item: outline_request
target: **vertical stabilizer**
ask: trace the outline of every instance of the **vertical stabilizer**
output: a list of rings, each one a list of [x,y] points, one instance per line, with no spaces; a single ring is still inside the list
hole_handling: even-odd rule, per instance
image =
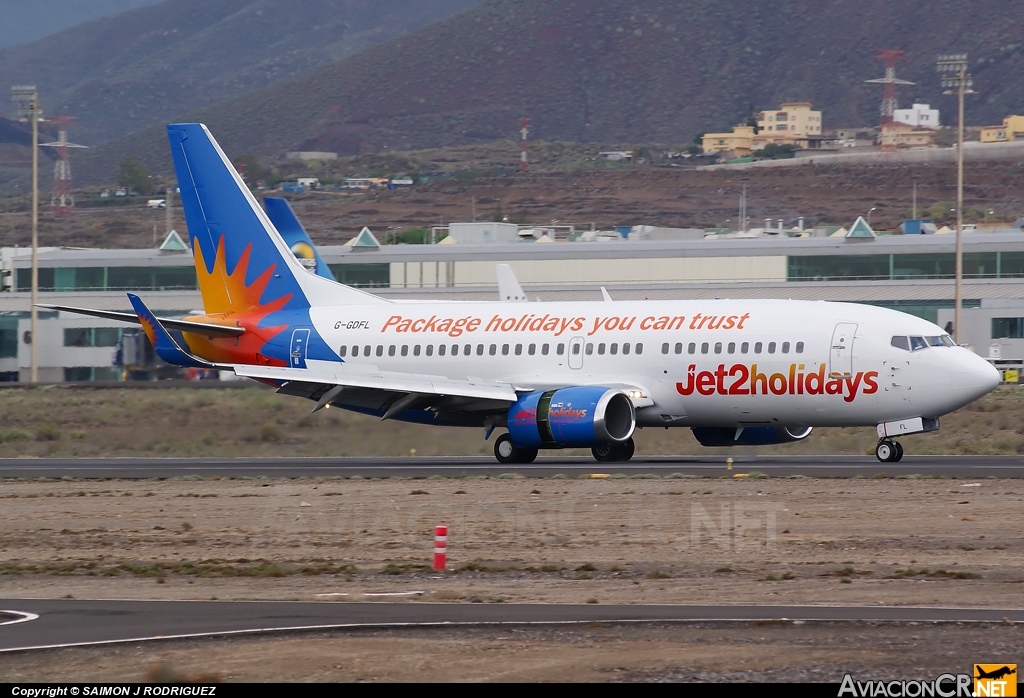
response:
[[[273,306],[275,310],[295,310],[308,308],[312,305],[344,305],[386,303],[382,299],[309,273],[296,258],[204,124],[168,124],[168,135],[193,251],[200,289],[206,314],[245,312]]]

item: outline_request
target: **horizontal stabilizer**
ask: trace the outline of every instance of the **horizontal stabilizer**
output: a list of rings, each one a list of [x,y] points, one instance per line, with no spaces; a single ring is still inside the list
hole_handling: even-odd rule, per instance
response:
[[[241,327],[224,326],[207,323],[201,323],[184,320],[157,318],[160,324],[169,329],[209,336],[238,336],[245,333],[245,329]],[[137,314],[114,311],[81,308],[47,304],[36,304],[39,308],[61,311],[137,324],[142,324]]]
[[[138,319],[158,356],[169,364],[183,367],[202,368],[212,369],[221,367],[189,354],[182,349],[161,323],[144,304],[138,296],[128,293],[128,298],[136,310]]]

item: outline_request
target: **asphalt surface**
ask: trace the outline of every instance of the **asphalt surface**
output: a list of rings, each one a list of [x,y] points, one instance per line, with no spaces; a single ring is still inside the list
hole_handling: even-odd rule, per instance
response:
[[[493,458],[470,457],[335,458],[235,458],[0,459],[0,478],[47,477],[146,479],[193,476],[206,477],[256,477],[279,478],[316,477],[428,477],[432,475],[451,477],[513,473],[527,477],[576,476],[592,474],[655,474],[663,477],[674,473],[702,477],[718,477],[757,471],[773,477],[857,477],[923,475],[965,478],[1024,478],[1024,458],[1017,456],[907,456],[899,463],[880,463],[872,456],[731,456],[735,460],[730,471],[725,461],[730,456],[724,453],[715,457],[637,457],[627,463],[598,463],[589,457],[543,457],[529,465],[500,465]]]
[[[253,602],[2,599],[0,610],[0,652],[69,646],[194,637],[290,631],[451,624],[549,624],[607,622],[751,622],[782,619],[810,622],[839,621],[981,623],[1024,623],[1024,609],[983,609],[869,606],[732,606],[499,604]],[[39,616],[8,625],[2,621],[18,618],[11,611]]]

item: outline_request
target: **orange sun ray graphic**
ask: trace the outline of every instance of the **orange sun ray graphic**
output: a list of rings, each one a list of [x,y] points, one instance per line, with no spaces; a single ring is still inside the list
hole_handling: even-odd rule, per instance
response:
[[[226,363],[243,363],[286,366],[286,361],[269,357],[261,353],[264,345],[289,325],[259,327],[259,323],[266,317],[284,307],[293,295],[288,294],[262,305],[260,300],[273,275],[276,265],[272,264],[247,287],[245,283],[252,247],[251,242],[245,249],[231,274],[227,272],[224,239],[221,235],[212,270],[208,272],[200,245],[194,245],[195,264],[206,315],[187,319],[216,324],[245,327],[246,333],[236,338],[213,338],[189,332],[183,334],[193,353],[210,361]]]

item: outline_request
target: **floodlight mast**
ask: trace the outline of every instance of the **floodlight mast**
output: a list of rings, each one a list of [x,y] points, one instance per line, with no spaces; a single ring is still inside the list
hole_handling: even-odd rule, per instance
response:
[[[961,326],[963,260],[962,254],[963,202],[963,155],[964,133],[964,96],[969,93],[973,94],[973,81],[967,70],[968,61],[966,53],[938,55],[937,60],[937,69],[941,75],[941,84],[944,89],[944,94],[958,96],[957,161],[956,249],[955,280],[954,335],[956,342],[960,343],[962,337]]]
[[[31,304],[30,381],[34,383],[38,382],[38,363],[37,356],[38,332],[38,313],[36,305],[38,301],[38,123],[41,119],[42,112],[38,99],[38,92],[35,85],[18,85],[11,88],[12,100],[18,103],[18,112],[21,119],[30,121],[32,125],[32,201],[31,224],[32,251],[31,286]]]

